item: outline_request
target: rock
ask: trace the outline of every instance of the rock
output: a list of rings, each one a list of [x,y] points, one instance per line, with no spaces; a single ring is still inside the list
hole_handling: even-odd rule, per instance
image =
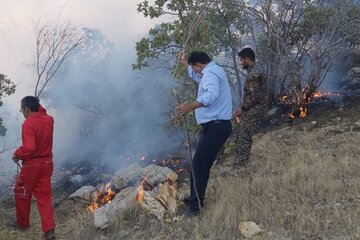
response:
[[[136,189],[132,187],[128,187],[117,194],[115,198],[110,202],[99,208],[94,211],[94,223],[95,227],[103,229],[106,229],[114,220],[116,216],[120,210],[125,210],[131,207],[132,204],[135,203],[136,191]]]
[[[150,185],[154,187],[161,183],[167,181],[169,178],[172,182],[176,182],[178,176],[174,171],[167,167],[163,167],[152,164],[150,165],[149,165],[143,170],[142,175],[145,179],[146,177],[146,182]]]
[[[261,233],[263,230],[260,229],[257,224],[251,221],[244,221],[239,223],[239,227],[238,227],[241,232],[241,234],[247,238],[251,238],[255,235]]]
[[[152,197],[150,193],[146,191],[144,191],[144,199],[139,203],[141,207],[155,216],[161,221],[163,221],[166,210],[165,208],[159,201]]]
[[[76,198],[80,198],[90,202],[92,199],[92,193],[97,189],[93,186],[82,186],[81,188],[77,190],[69,196],[69,199]]]
[[[109,204],[107,204],[97,209],[95,209],[94,214],[94,223],[95,227],[103,229],[105,229],[109,226],[109,222],[107,214],[108,212]]]
[[[130,185],[129,184],[128,180],[124,177],[121,177],[117,175],[114,175],[111,179],[110,184],[112,188],[113,189],[117,191],[121,189],[125,188]]]
[[[127,209],[131,207],[135,202],[136,194],[136,188],[132,187],[128,187],[120,192],[116,196],[111,202],[111,203],[109,207],[110,215],[114,214],[117,212],[122,209]]]
[[[159,184],[159,192],[157,196],[156,194],[156,199],[163,204],[170,213],[171,214],[175,214],[177,210],[176,193],[176,189],[172,186],[171,186],[166,182],[163,184]]]
[[[119,190],[129,186],[130,183],[135,183],[140,178],[142,170],[143,170],[141,166],[138,164],[133,164],[127,168],[118,170],[111,179],[111,185],[115,190]]]

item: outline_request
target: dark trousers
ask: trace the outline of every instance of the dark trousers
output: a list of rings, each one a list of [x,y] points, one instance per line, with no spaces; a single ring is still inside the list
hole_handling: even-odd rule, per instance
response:
[[[200,138],[199,139],[192,162],[192,165],[194,176],[191,176],[191,191],[189,199],[190,210],[195,211],[199,209],[198,201],[195,189],[196,188],[199,198],[201,205],[203,205],[207,185],[211,168],[215,160],[220,149],[231,134],[232,130],[231,121],[217,120],[202,125]]]

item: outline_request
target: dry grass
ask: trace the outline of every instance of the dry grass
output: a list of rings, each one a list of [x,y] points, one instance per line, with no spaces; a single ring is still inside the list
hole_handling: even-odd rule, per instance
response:
[[[170,224],[161,223],[153,217],[144,212],[137,206],[119,214],[116,222],[108,229],[104,231],[95,229],[92,223],[92,216],[82,208],[71,208],[71,214],[62,214],[57,211],[58,239],[104,239],[204,239],[219,240],[244,239],[237,228],[240,221],[253,220],[265,231],[253,239],[262,240],[273,239],[277,240],[294,239],[350,240],[360,239],[360,131],[352,131],[355,121],[359,121],[353,113],[359,113],[359,107],[348,111],[341,122],[330,116],[328,121],[318,121],[318,127],[311,127],[311,118],[292,126],[282,127],[256,136],[251,157],[252,165],[247,169],[235,169],[225,163],[213,167],[207,193],[206,208],[201,217],[183,220]],[[0,231],[0,239],[22,239],[18,233],[12,233],[2,227]],[[26,239],[39,239],[38,226],[30,230],[35,237],[28,235]],[[34,213],[33,218],[39,217]]]
[[[14,231],[6,227],[7,222],[12,220],[15,219],[15,213],[13,209],[9,209],[5,210],[1,209],[0,214],[1,212],[0,223],[0,240],[38,240],[42,238],[42,234],[40,233],[41,229],[41,224],[39,218],[38,212],[36,207],[34,203],[30,214],[31,223],[31,227],[28,230],[20,232]]]
[[[229,176],[217,181],[216,188],[217,201],[212,203],[209,207],[213,211],[208,211],[202,220],[201,225],[196,232],[196,236],[203,236],[209,239],[236,239],[240,238],[236,225],[243,220],[253,220],[264,230],[264,234],[255,239],[360,239],[360,177],[360,150],[358,146],[360,134],[356,132],[348,132],[330,136],[325,129],[320,129],[309,132],[292,128],[286,128],[258,137],[254,146],[252,159],[255,164],[250,168],[248,173],[240,173],[238,177]],[[296,141],[290,143],[289,139],[296,137]]]

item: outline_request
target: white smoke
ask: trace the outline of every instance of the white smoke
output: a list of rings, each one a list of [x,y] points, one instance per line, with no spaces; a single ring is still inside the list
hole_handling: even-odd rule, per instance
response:
[[[0,140],[3,145],[8,145],[14,141],[20,144],[20,131],[23,118],[19,111],[19,102],[24,96],[33,94],[34,86],[34,76],[28,65],[33,60],[35,47],[34,30],[35,23],[60,23],[66,21],[87,28],[99,37],[91,44],[104,47],[105,52],[94,56],[91,51],[78,53],[70,58],[64,65],[54,81],[50,85],[40,101],[55,118],[54,156],[56,161],[70,160],[76,161],[93,152],[103,151],[102,156],[113,166],[120,165],[126,156],[155,151],[159,146],[166,147],[165,142],[169,145],[174,141],[172,135],[162,129],[159,125],[166,120],[165,114],[170,108],[171,103],[167,94],[175,82],[167,71],[157,71],[144,73],[132,71],[131,64],[135,62],[135,44],[155,23],[145,18],[135,10],[140,1],[114,0],[100,1],[76,0],[18,2],[10,0],[3,0],[0,12],[0,51],[3,55],[0,59],[0,72],[11,78],[18,86],[15,94],[5,99],[2,114],[8,130],[6,138]],[[12,152],[10,151],[0,157],[0,166],[4,169],[12,168],[10,157]],[[88,109],[95,109],[96,114]]]

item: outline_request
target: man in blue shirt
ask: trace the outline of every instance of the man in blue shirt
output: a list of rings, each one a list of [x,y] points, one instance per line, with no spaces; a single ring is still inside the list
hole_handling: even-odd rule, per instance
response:
[[[229,137],[232,131],[231,121],[232,113],[232,105],[230,89],[227,76],[223,68],[211,61],[209,56],[203,52],[192,52],[187,60],[184,52],[182,51],[179,56],[180,62],[188,68],[188,73],[191,78],[198,83],[198,92],[196,100],[191,103],[184,103],[176,107],[179,114],[186,114],[191,111],[195,110],[195,115],[197,123],[201,126],[201,133],[192,162],[191,191],[189,197],[184,200],[189,206],[189,210],[185,213],[190,216],[198,214],[204,203],[206,189],[211,168],[221,147]]]

